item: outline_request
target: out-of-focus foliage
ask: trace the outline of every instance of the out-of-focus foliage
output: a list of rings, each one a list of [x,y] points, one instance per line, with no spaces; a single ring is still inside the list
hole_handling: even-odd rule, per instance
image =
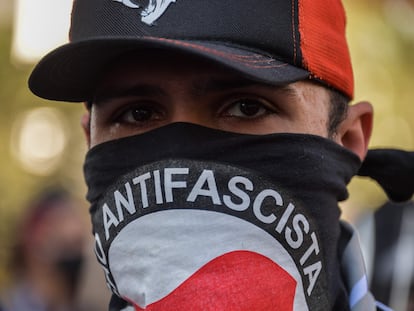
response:
[[[21,67],[10,63],[10,49],[12,33],[11,23],[0,22],[0,289],[7,279],[5,264],[13,238],[10,234],[15,219],[21,215],[25,202],[34,192],[48,184],[56,183],[65,185],[80,197],[84,198],[85,190],[82,174],[82,164],[86,147],[79,124],[83,109],[81,105],[73,104],[63,104],[42,100],[31,94],[27,87],[27,79],[32,67]],[[410,0],[343,0],[348,13],[348,34],[356,79],[356,100],[370,100],[375,108],[375,126],[372,139],[371,147],[396,147],[414,150],[414,3]],[[54,107],[65,117],[59,120],[65,130],[66,143],[58,165],[46,175],[39,175],[27,170],[12,152],[12,139],[17,120],[21,119],[24,113],[38,107]],[[350,199],[342,205],[346,216],[352,217],[362,209],[377,207],[386,197],[375,183],[357,177],[350,185]],[[46,137],[38,137],[38,144]],[[5,22],[4,16],[0,17]]]

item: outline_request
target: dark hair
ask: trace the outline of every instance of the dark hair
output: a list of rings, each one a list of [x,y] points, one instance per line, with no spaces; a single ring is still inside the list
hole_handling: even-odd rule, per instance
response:
[[[337,133],[338,128],[342,121],[344,121],[347,116],[349,104],[349,99],[343,94],[333,89],[328,89],[329,94],[330,98],[330,106],[328,123],[327,127],[328,131],[328,137],[331,138]]]

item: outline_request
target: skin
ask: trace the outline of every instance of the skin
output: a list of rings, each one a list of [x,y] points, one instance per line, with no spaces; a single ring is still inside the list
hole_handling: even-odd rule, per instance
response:
[[[327,89],[321,85],[310,81],[300,81],[282,86],[274,86],[258,83],[241,77],[236,73],[205,60],[176,53],[156,51],[142,55],[137,54],[125,57],[111,66],[99,83],[91,109],[86,113],[82,120],[88,144],[90,148],[104,142],[142,133],[175,122],[188,122],[226,131],[253,134],[265,134],[286,132],[311,134],[328,137],[327,128],[330,102]],[[363,102],[351,106],[347,116],[331,139],[351,150],[363,159],[366,153],[372,126],[372,108],[369,103]]]

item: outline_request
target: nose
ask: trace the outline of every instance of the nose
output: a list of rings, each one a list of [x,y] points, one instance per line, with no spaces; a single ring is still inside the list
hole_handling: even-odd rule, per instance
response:
[[[212,112],[208,108],[208,106],[204,105],[198,100],[186,100],[185,102],[183,101],[174,105],[174,109],[172,110],[170,122],[172,123],[179,122],[184,122],[191,123],[208,127],[214,127],[215,122],[214,121],[214,117]]]

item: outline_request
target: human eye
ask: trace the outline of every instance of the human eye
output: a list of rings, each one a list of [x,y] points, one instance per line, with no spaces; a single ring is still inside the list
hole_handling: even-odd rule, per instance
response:
[[[245,118],[251,119],[255,118],[259,118],[269,114],[275,113],[276,109],[269,103],[263,99],[259,99],[247,97],[240,97],[242,98],[232,99],[227,105],[225,109],[224,114],[226,117]]]
[[[161,120],[163,114],[151,103],[143,102],[145,103],[132,103],[125,106],[115,115],[115,121],[122,124],[126,125],[137,126],[142,126]]]

